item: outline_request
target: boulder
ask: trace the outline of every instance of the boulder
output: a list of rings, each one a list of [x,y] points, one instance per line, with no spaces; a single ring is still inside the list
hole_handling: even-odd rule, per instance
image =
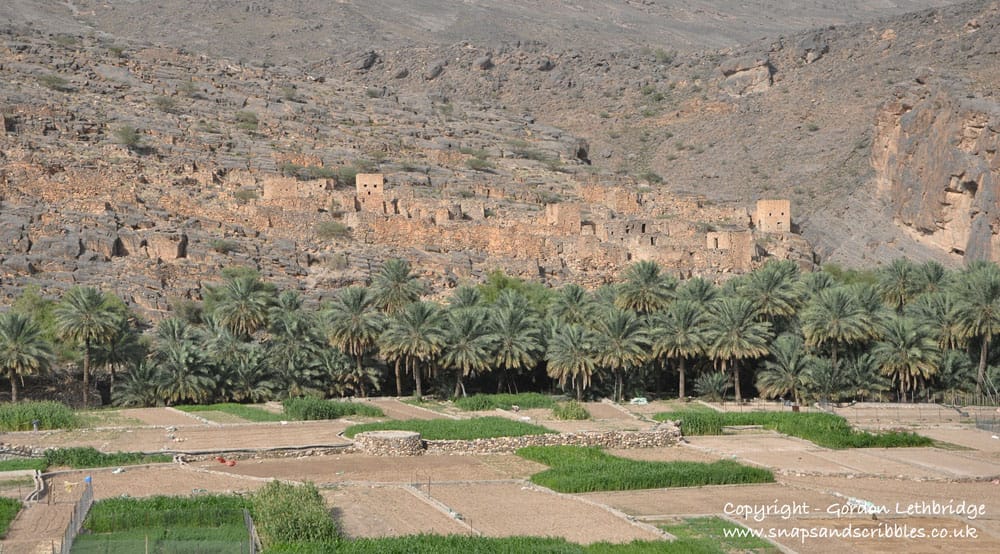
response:
[[[796,45],[795,52],[796,57],[802,59],[807,63],[812,63],[818,60],[829,51],[829,43],[818,33],[810,33],[799,40]]]
[[[480,70],[488,70],[494,67],[491,55],[486,55],[476,58],[473,63],[474,67]]]
[[[739,97],[768,90],[773,84],[772,76],[773,70],[769,60],[765,55],[755,57],[744,57],[731,59],[722,64],[719,69],[724,78],[719,87],[729,95]]]
[[[379,56],[373,49],[365,52],[352,64],[352,68],[359,71],[367,71],[379,61]]]
[[[425,72],[424,77],[425,80],[432,80],[436,78],[442,74],[447,63],[445,60],[438,60],[430,64]]]

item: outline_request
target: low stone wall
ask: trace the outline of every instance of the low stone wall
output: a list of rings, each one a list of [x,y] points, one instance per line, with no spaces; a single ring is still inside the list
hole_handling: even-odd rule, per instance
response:
[[[357,434],[354,438],[356,448],[365,454],[385,456],[409,456],[422,454],[424,450],[424,443],[421,439],[420,433],[408,431],[371,431]]]
[[[394,456],[418,455],[425,452],[436,453],[486,454],[491,453],[512,453],[520,448],[528,446],[555,446],[559,445],[592,446],[613,449],[649,448],[671,446],[677,443],[681,437],[680,429],[672,422],[664,422],[647,431],[619,431],[551,434],[464,440],[420,440],[419,433],[397,432],[386,432],[360,433],[354,438],[355,444],[347,450],[373,455]],[[375,433],[396,433],[394,437],[369,437]]]

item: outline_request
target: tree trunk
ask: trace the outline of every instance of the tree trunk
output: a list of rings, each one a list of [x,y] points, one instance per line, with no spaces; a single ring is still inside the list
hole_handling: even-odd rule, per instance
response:
[[[458,373],[455,387],[453,395],[454,398],[458,398],[462,389],[463,389],[462,382],[462,371],[459,369]]]
[[[12,403],[18,403],[18,395],[17,376],[15,371],[12,367],[8,371],[8,376],[10,380],[11,384],[11,393]]]
[[[400,360],[398,357],[395,361],[395,375],[396,383],[397,397],[402,397],[401,389],[402,391],[402,382],[400,368]]]
[[[678,371],[679,369],[679,394],[678,398],[682,400],[685,398],[685,358],[681,357],[679,360]]]
[[[366,398],[365,377],[363,371],[363,354],[359,354],[356,358],[359,380],[358,386],[359,390],[359,394],[361,398]]]
[[[615,388],[615,402],[618,403],[622,402],[623,398],[623,382],[622,373],[620,369],[615,369],[615,377],[616,381]]]
[[[982,389],[985,378],[985,371],[988,351],[990,343],[990,335],[985,336],[981,346],[981,350],[976,383],[976,396],[979,397],[982,395]]]
[[[735,399],[737,403],[741,403],[742,399],[741,392],[740,378],[740,374],[738,360],[734,360],[732,366],[733,375],[734,379],[734,383]]]
[[[582,402],[583,387],[582,386],[582,379],[573,379],[576,387],[576,398],[578,402]]]
[[[418,401],[422,400],[422,380],[421,369],[419,365],[419,360],[413,359],[411,367],[415,382],[415,396]]]
[[[89,389],[90,357],[90,340],[85,340],[85,347],[83,363],[83,395],[82,393],[83,407],[86,409],[89,405],[89,396],[88,398]]]

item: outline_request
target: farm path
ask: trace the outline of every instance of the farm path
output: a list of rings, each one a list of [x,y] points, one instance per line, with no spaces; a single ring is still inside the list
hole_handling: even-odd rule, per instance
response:
[[[76,479],[65,478],[48,482],[48,494],[41,501],[27,504],[18,514],[10,526],[4,540],[0,541],[0,552],[7,554],[51,554],[53,546],[59,547],[72,514],[75,502],[79,499],[83,489],[83,477]]]
[[[425,420],[447,418],[455,419],[455,417],[450,415],[402,402],[396,398],[388,397],[380,397],[378,398],[370,399],[370,402],[380,408],[389,418],[398,420],[415,419]],[[354,400],[359,402],[362,400]]]

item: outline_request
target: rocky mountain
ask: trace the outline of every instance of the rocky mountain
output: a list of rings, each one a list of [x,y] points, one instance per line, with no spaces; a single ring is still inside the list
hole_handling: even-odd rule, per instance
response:
[[[997,100],[1000,9],[997,2],[772,2],[765,9],[705,0],[678,2],[462,2],[293,2],[117,2],[13,0],[0,7],[0,116],[0,277],[7,300],[29,283],[51,292],[75,283],[105,283],[152,315],[179,299],[198,297],[203,282],[217,279],[223,266],[250,265],[272,280],[322,296],[340,285],[365,281],[372,267],[388,256],[410,257],[439,289],[501,267],[521,276],[599,285],[635,258],[654,258],[678,273],[723,278],[769,256],[826,262],[871,266],[901,255],[950,263],[996,255]],[[790,199],[792,225],[812,246],[788,233],[758,237],[757,199]],[[385,175],[385,188],[377,204],[360,201],[353,181],[357,173]]]

